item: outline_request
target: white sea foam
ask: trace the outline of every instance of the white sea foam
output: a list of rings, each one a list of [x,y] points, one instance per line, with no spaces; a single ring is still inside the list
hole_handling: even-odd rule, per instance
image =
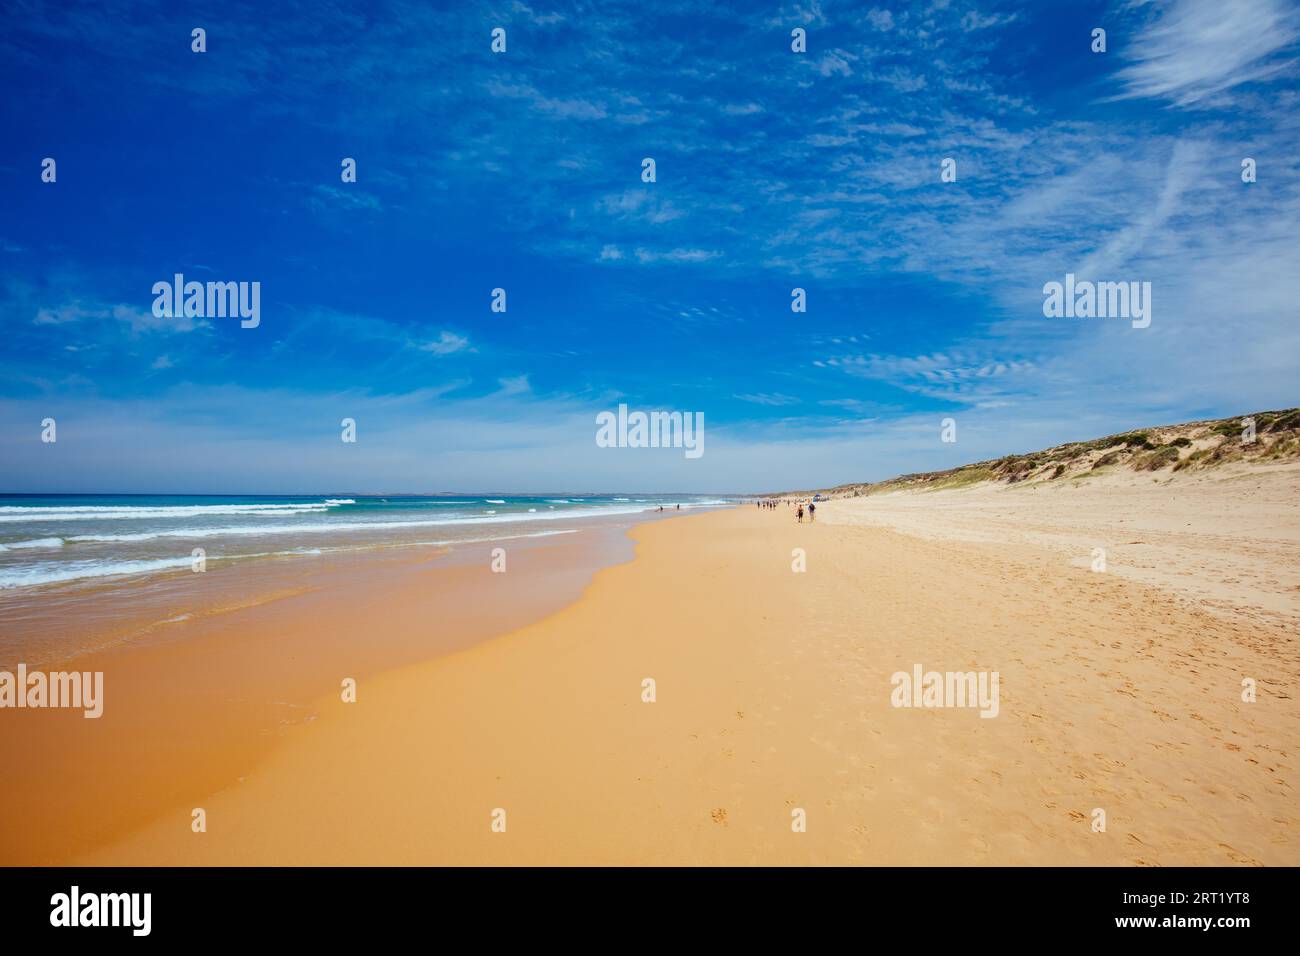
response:
[[[546,513],[493,515],[387,521],[352,521],[344,520],[292,525],[276,524],[164,529],[136,533],[88,534],[71,536],[66,539],[69,543],[86,542],[135,542],[166,538],[196,539],[231,536],[257,536],[305,533],[327,533],[337,531],[399,531],[406,528],[524,522],[543,520],[563,520],[643,513],[644,507],[608,507],[568,510],[554,514]]]
[[[496,535],[487,537],[452,539],[412,542],[412,546],[458,546],[476,543],[487,543],[506,540],[536,538],[579,533],[579,529],[564,529],[508,535]]]
[[[0,590],[64,583],[79,580],[108,577],[149,574],[189,567],[193,558],[189,556],[129,561],[113,560],[89,560],[65,562],[41,562],[0,570]],[[464,539],[447,539],[431,541],[404,542],[404,546],[450,546],[578,533],[576,528],[509,535],[501,535]],[[250,554],[210,557],[208,561],[228,561],[264,557],[319,556],[325,553],[365,550],[365,548],[316,548],[254,553]]]
[[[0,544],[0,552],[16,550],[60,548],[64,545],[64,539],[56,537],[48,537]]]
[[[0,523],[99,520],[159,519],[226,515],[254,515],[264,517],[291,517],[296,515],[327,512],[338,505],[356,503],[350,499],[311,503],[235,504],[171,506],[58,506],[54,507],[34,506],[0,506]]]
[[[130,561],[96,561],[46,562],[9,568],[0,571],[0,589],[8,589],[66,582],[83,578],[143,574],[189,566],[192,560],[188,555],[183,557]]]

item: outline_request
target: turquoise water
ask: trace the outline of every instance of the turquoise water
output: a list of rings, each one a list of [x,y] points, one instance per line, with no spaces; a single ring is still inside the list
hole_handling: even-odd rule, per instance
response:
[[[571,533],[596,518],[652,512],[718,506],[728,503],[716,497],[687,495],[575,495],[513,496],[488,494],[451,496],[228,496],[0,496],[0,590],[43,588],[124,576],[145,576],[191,567],[197,548],[208,562],[246,561],[266,557],[477,541]]]

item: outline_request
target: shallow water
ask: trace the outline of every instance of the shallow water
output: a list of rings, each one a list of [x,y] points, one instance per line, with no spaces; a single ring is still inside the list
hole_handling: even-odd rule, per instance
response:
[[[121,642],[194,616],[250,606],[326,585],[335,568],[382,561],[407,549],[441,551],[569,535],[610,525],[627,526],[653,513],[720,506],[720,499],[697,496],[571,496],[524,497],[474,496],[379,497],[0,496],[0,661],[51,660]]]

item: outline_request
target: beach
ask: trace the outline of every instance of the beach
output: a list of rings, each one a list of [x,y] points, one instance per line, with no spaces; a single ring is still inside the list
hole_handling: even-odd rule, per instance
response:
[[[1129,475],[1048,489],[1002,488],[822,501],[814,523],[796,524],[788,506],[733,508],[635,524],[632,560],[609,560],[554,601],[516,603],[510,570],[472,600],[475,607],[515,605],[521,617],[454,639],[468,618],[442,618],[458,589],[428,599],[438,569],[368,577],[362,607],[273,601],[240,612],[220,634],[107,651],[105,718],[46,712],[23,715],[41,735],[3,738],[5,765],[37,778],[49,746],[78,739],[91,766],[63,761],[57,800],[7,799],[3,862],[100,864],[817,865],[1294,865],[1299,862],[1293,745],[1298,734],[1296,627],[1297,468],[1292,466],[1171,481],[1156,512]],[[131,737],[161,726],[204,727],[232,708],[219,687],[260,672],[264,691],[283,681],[316,693],[271,733],[225,734],[226,754],[171,736],[168,749],[132,750]],[[998,673],[996,716],[972,707],[895,706],[894,677],[923,671]],[[1143,571],[1125,508],[1149,524],[1137,530],[1178,561],[1175,575]],[[1269,533],[1236,534],[1237,548],[1212,546],[1252,514]],[[368,654],[365,635],[383,633],[409,654]],[[112,796],[161,789],[142,813]],[[312,647],[355,647],[351,668]],[[1107,500],[1115,527],[1088,522],[1099,500]],[[1092,547],[1109,548],[1106,572],[1092,571]],[[343,702],[339,680],[356,676],[356,702]],[[208,697],[180,691],[201,671]],[[1244,550],[1250,554],[1251,576],[1233,571]],[[1243,678],[1256,681],[1257,699],[1243,701]],[[193,831],[193,809],[203,809],[206,832]],[[433,629],[444,635],[436,648],[418,639]]]

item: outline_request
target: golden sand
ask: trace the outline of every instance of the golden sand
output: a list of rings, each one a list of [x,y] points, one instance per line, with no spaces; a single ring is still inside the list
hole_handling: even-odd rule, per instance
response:
[[[459,650],[553,612],[578,597],[595,567],[626,556],[607,530],[509,543],[508,574],[490,572],[491,543],[457,549],[403,549],[392,554],[350,558],[343,568],[305,560],[294,567],[249,568],[231,584],[196,589],[183,622],[146,627],[125,638],[114,615],[109,626],[83,608],[76,619],[92,652],[42,665],[45,670],[103,671],[105,700],[103,717],[90,721],[74,710],[0,710],[0,762],[9,776],[0,791],[0,864],[65,862],[141,827],[173,808],[240,782],[297,727],[312,725],[320,716],[319,699],[334,702],[344,676],[364,682],[377,673]],[[292,575],[296,587],[280,587]]]
[[[356,704],[323,694],[312,706],[319,719],[290,726],[260,754],[242,780],[204,789],[206,753],[169,755],[175,800],[145,822],[131,820],[74,862],[106,864],[1300,864],[1293,748],[1300,739],[1295,624],[1282,600],[1235,617],[1218,604],[1251,602],[1240,589],[1215,589],[1203,607],[1188,596],[1195,569],[1209,582],[1219,564],[1184,555],[1180,588],[1114,570],[1136,546],[1122,542],[1106,573],[1091,572],[1088,556],[1096,534],[1035,539],[1023,530],[1069,526],[1100,499],[1064,488],[1035,505],[1008,498],[973,504],[952,535],[937,521],[907,535],[884,525],[925,512],[915,501],[894,509],[886,499],[832,501],[820,507],[816,524],[796,525],[789,510],[736,509],[640,525],[635,561],[604,569],[576,603],[496,640],[361,679]],[[998,671],[1000,714],[991,720],[968,708],[891,707],[891,675],[918,665],[938,671]],[[1232,487],[1187,484],[1164,490],[1188,549],[1232,528],[1196,527],[1197,514],[1217,514]],[[1248,544],[1261,595],[1295,588],[1295,565],[1286,566],[1295,524]],[[383,605],[369,609],[370,627],[399,627],[411,594],[390,590]],[[150,669],[150,681],[186,664],[186,645]],[[50,838],[59,821],[33,810],[27,826]],[[1295,473],[1265,480],[1271,493],[1296,495]],[[191,832],[191,808],[206,810],[207,833]],[[1242,701],[1242,679],[1258,681],[1258,700]],[[796,547],[806,552],[807,572],[791,571]],[[979,536],[968,533],[982,506],[987,519]],[[643,702],[645,678],[655,680],[655,702]],[[1092,828],[1097,809],[1105,810],[1105,832]],[[1180,552],[1173,531],[1160,545]],[[802,809],[807,832],[791,827]]]

